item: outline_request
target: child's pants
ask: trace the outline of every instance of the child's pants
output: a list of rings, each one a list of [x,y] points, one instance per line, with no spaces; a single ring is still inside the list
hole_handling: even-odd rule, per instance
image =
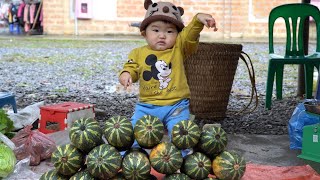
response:
[[[137,103],[135,109],[134,115],[132,116],[131,120],[133,127],[134,127],[137,121],[145,115],[150,115],[158,117],[163,123],[165,127],[168,131],[168,134],[171,141],[171,133],[174,125],[183,120],[188,120],[190,115],[189,108],[189,99],[185,99],[180,101],[173,105],[167,106],[160,106],[149,104],[141,103]],[[190,153],[190,149],[185,149],[187,150],[182,150],[182,155],[183,157],[188,154],[189,151]],[[139,147],[139,146],[136,140],[132,146],[133,147]]]

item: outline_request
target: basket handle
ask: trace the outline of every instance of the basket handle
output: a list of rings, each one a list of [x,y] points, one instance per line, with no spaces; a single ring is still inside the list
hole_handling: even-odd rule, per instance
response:
[[[245,64],[248,70],[249,76],[251,83],[252,88],[251,91],[251,97],[249,102],[242,110],[235,114],[239,114],[242,113],[249,108],[249,107],[253,101],[254,98],[255,100],[255,104],[253,108],[252,107],[249,111],[245,112],[248,113],[252,112],[257,108],[258,104],[258,98],[257,91],[255,83],[255,73],[251,59],[248,54],[243,51],[241,51],[240,58]]]

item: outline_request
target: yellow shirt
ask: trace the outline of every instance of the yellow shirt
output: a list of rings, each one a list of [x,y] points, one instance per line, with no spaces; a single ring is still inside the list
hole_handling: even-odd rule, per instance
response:
[[[125,71],[129,72],[132,78],[133,82],[137,82],[139,79],[139,101],[145,103],[162,106],[174,104],[183,99],[190,98],[190,92],[185,72],[184,63],[184,59],[189,55],[196,52],[198,46],[200,33],[203,29],[203,25],[195,16],[191,22],[178,34],[175,44],[173,48],[161,51],[153,51],[148,45],[134,49],[129,53],[128,60],[120,74]]]

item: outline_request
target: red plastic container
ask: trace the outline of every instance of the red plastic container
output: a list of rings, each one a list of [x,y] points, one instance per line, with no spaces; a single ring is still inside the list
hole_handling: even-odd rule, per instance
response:
[[[74,121],[81,118],[95,118],[94,107],[93,105],[74,102],[66,102],[62,103],[50,105],[40,107],[40,114],[39,125],[38,127],[39,131],[45,134],[51,133],[62,130],[69,129]]]

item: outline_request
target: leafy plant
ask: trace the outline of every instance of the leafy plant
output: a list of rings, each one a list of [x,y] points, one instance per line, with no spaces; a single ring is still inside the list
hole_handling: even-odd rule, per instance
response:
[[[14,129],[13,121],[9,118],[7,114],[4,110],[0,109],[0,132],[5,135],[9,137],[9,139],[11,135],[12,136],[11,130],[12,132]]]
[[[7,146],[3,144],[0,144],[0,179],[3,179],[1,178],[6,177],[14,171],[14,169],[16,162],[16,158],[14,153],[12,149],[11,149]]]

